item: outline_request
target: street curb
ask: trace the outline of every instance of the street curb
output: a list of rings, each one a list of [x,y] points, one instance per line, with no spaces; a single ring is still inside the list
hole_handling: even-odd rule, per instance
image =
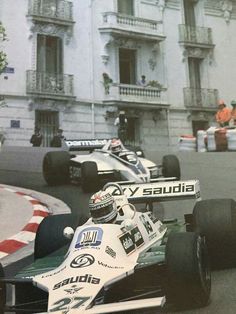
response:
[[[28,194],[26,194],[21,191],[15,189],[0,185],[0,190],[6,193],[5,198],[9,200],[16,195],[22,199],[27,201],[32,210],[32,216],[28,222],[24,226],[21,230],[14,235],[8,237],[2,241],[0,241],[0,258],[5,257],[13,253],[19,249],[29,244],[30,242],[35,240],[36,233],[40,223],[44,218],[50,214],[50,210],[45,204],[40,202],[37,198],[34,198]],[[22,202],[19,202],[16,207],[21,209],[26,205],[22,206]]]
[[[0,187],[6,189],[13,190],[17,192],[22,193],[23,196],[27,196],[31,200],[37,200],[38,204],[42,204],[48,209],[48,213],[52,215],[70,213],[71,211],[69,207],[65,203],[60,200],[46,194],[38,192],[33,190],[21,188],[14,186],[5,185],[1,184]],[[9,274],[16,273],[19,267],[21,268],[28,262],[33,259],[34,245],[34,241],[30,241],[29,244],[19,249],[15,252],[4,257],[0,259],[0,261],[4,269],[5,275]]]

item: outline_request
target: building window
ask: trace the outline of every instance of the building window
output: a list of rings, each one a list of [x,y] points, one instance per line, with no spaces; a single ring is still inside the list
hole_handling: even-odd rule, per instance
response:
[[[183,5],[184,3],[184,10],[185,24],[189,26],[196,26],[195,13],[194,6],[195,8],[195,3],[192,1],[188,0],[184,0]]]
[[[127,84],[135,84],[136,82],[136,50],[130,49],[126,49],[120,48],[119,51],[119,63],[120,79],[120,83]]]
[[[37,41],[37,71],[41,72],[54,73],[62,73],[63,71],[62,58],[62,42],[61,38],[53,36],[39,35],[38,34]]]
[[[118,4],[118,13],[124,14],[127,15],[132,15],[133,17],[134,13],[134,6],[133,2],[135,1],[131,0],[116,0],[118,1],[117,6]]]
[[[201,78],[200,71],[201,59],[195,58],[188,58],[189,75],[190,87],[196,89],[200,89],[201,87]]]

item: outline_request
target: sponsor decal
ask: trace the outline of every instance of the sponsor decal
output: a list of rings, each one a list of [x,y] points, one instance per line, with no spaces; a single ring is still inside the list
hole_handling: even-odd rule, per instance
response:
[[[194,184],[190,184],[183,182],[180,183],[172,185],[159,186],[147,187],[138,186],[134,187],[124,187],[123,190],[125,194],[129,197],[142,196],[158,196],[163,195],[165,196],[178,194],[185,193],[191,193],[195,191],[195,187]],[[120,195],[120,191],[119,190],[115,188],[111,193],[113,196]]]
[[[112,266],[107,264],[100,261],[98,261],[98,265],[108,268],[113,269],[122,269],[125,267],[121,266]]]
[[[91,265],[95,262],[95,260],[93,256],[89,254],[80,254],[80,255],[74,258],[70,264],[71,267],[74,268],[80,268],[87,267]]]
[[[127,232],[121,236],[119,237],[121,238],[119,238],[124,249],[127,255],[131,254],[134,250],[135,252],[135,244],[132,238],[130,233],[128,232]]]
[[[84,283],[99,284],[100,280],[99,278],[95,277],[94,277],[90,274],[85,274],[87,275],[79,276],[78,276],[67,278],[58,283],[54,285],[53,290],[55,290],[59,288],[69,284],[80,283]]]
[[[84,288],[78,288],[77,285],[73,285],[70,289],[64,289],[64,291],[71,295],[75,294],[82,289]]]
[[[66,141],[67,146],[71,147],[75,146],[79,147],[78,146],[84,147],[89,146],[104,146],[107,142],[107,140],[100,140],[97,139],[93,140],[70,140]]]
[[[52,273],[43,275],[42,276],[41,278],[46,278],[56,275],[61,272],[67,267],[65,265],[64,267]]]
[[[154,224],[158,221],[158,218],[154,216],[152,212],[148,212],[148,215],[151,220]]]
[[[119,238],[124,249],[127,255],[128,255],[135,251],[135,249],[140,247],[144,242],[142,235],[138,227],[136,226],[128,232],[125,233],[120,236]]]
[[[131,235],[137,248],[141,246],[144,242],[143,238],[140,231],[138,227],[133,228],[130,232],[131,232]]]
[[[107,246],[106,247],[105,252],[109,255],[114,258],[116,258],[116,253],[111,247]]]
[[[150,223],[145,216],[146,215],[142,215],[139,217],[145,228],[148,234],[152,233],[153,231],[153,229]]]
[[[101,228],[97,227],[88,227],[80,232],[76,243],[75,248],[79,249],[85,247],[98,247],[101,243],[102,238],[103,234],[103,230]]]

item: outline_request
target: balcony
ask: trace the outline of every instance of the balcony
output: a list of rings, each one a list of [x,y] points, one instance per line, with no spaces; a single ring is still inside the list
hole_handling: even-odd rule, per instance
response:
[[[179,42],[185,45],[185,46],[192,47],[206,48],[210,49],[214,47],[212,39],[212,32],[211,28],[201,27],[196,27],[183,24],[182,24],[180,25],[179,26]]]
[[[101,33],[105,34],[109,34],[115,37],[123,37],[133,39],[145,40],[156,41],[162,41],[166,38],[163,34],[163,26],[162,22],[127,15],[120,14],[115,12],[104,12],[103,15],[103,25],[99,29]]]
[[[72,15],[72,3],[67,1],[59,0],[56,5],[51,4],[41,0],[29,0],[28,15],[29,16],[31,16],[34,21],[48,23],[52,23],[61,25],[66,26],[70,26],[74,23]]]
[[[162,88],[163,89],[151,87],[143,87],[135,85],[121,84],[112,84],[109,91],[109,94],[105,95],[103,102],[110,105],[114,105],[116,104],[120,105],[124,104],[128,107],[143,108],[165,108],[169,106],[167,102],[167,96],[166,89]]]
[[[26,90],[27,94],[30,94],[37,97],[55,99],[62,100],[70,98],[75,98],[73,95],[73,75],[60,74],[56,74],[43,72],[39,72],[31,70],[27,70],[27,85]]]
[[[194,111],[203,111],[201,110],[210,111],[216,111],[218,108],[218,90],[216,89],[202,89],[188,88],[184,88],[184,99],[185,107]]]

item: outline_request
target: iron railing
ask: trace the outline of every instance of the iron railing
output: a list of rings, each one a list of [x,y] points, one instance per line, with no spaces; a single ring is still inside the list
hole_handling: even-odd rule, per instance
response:
[[[60,96],[73,96],[73,75],[61,74],[50,73],[44,72],[40,72],[32,70],[28,70],[27,73],[27,85],[26,89],[27,93],[34,94],[40,94]]]
[[[187,44],[194,44],[209,45],[213,45],[212,36],[212,32],[211,28],[201,27],[196,27],[183,24],[180,24],[179,27],[179,42],[181,42]]]
[[[67,1],[61,0],[59,0],[54,6],[53,2],[42,0],[29,0],[28,16],[29,15],[30,15],[43,18],[48,18],[62,20],[68,21],[72,22],[73,20],[72,3]]]
[[[216,89],[211,89],[199,88],[201,89],[195,88],[184,88],[184,99],[185,107],[195,109],[193,108],[199,109],[203,108],[208,109],[217,109],[218,94],[218,90]]]

